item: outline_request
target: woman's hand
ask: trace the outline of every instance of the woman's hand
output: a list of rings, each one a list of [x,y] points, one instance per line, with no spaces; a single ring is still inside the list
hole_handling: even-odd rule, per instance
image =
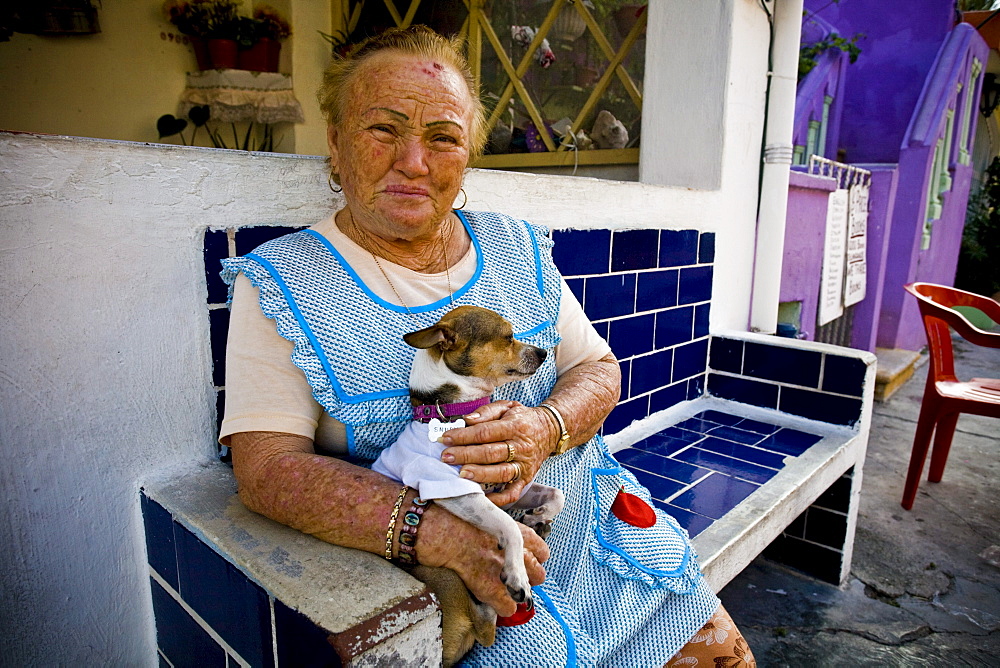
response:
[[[497,548],[496,538],[474,527],[435,504],[431,504],[425,513],[416,547],[419,561],[424,565],[450,568],[458,574],[471,592],[480,600],[494,608],[500,616],[511,616],[516,610],[516,604],[499,578],[504,564],[504,553]],[[524,562],[530,585],[535,586],[544,582],[546,573],[541,563],[549,558],[548,546],[535,532],[524,525],[518,523],[524,542]]]
[[[517,402],[501,400],[489,404],[465,419],[468,427],[450,430],[443,435],[441,441],[449,447],[443,451],[442,460],[448,463],[462,465],[461,476],[481,483],[510,483],[501,491],[488,495],[493,502],[501,506],[517,501],[524,489],[534,478],[542,464],[553,450],[560,436],[558,424],[546,409],[528,408]]]

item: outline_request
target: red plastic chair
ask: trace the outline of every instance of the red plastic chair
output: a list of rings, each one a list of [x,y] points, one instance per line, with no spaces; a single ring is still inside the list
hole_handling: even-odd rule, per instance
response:
[[[978,308],[996,322],[1000,322],[1000,302],[951,287],[916,282],[903,287],[917,298],[929,344],[930,366],[915,435],[901,506],[910,511],[914,502],[932,436],[934,440],[928,481],[939,482],[942,478],[959,414],[964,413],[1000,417],[1000,379],[973,378],[965,383],[955,377],[952,341],[949,327],[954,329],[962,338],[976,345],[1000,349],[1000,333],[991,333],[975,327],[960,313],[950,307],[969,306]]]

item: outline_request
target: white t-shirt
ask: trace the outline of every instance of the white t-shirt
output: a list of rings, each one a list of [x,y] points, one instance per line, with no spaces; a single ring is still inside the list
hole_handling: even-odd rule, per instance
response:
[[[347,440],[344,425],[327,414],[315,400],[305,375],[291,360],[293,344],[279,335],[273,321],[264,316],[259,305],[259,292],[241,272],[235,281],[226,354],[225,415],[218,440],[228,445],[228,437],[235,433],[255,431],[281,432],[312,438],[318,452],[329,454],[347,454]],[[419,305],[435,302],[448,296],[450,286],[461,286],[473,277],[477,261],[474,246],[446,272],[431,274],[420,273],[381,259],[381,267],[389,275],[392,285],[388,283],[370,253],[341,232],[331,216],[311,228],[326,238],[342,255],[366,285],[383,300],[398,305],[406,304]],[[595,330],[569,287],[563,282],[557,330],[563,340],[556,348],[556,366],[559,374],[581,363],[599,360],[610,352],[610,348]]]

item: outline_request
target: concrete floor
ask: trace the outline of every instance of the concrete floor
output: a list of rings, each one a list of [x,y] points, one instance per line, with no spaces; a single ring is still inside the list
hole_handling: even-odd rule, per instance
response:
[[[912,511],[903,510],[900,501],[928,366],[924,364],[906,384],[885,403],[876,403],[866,461],[851,577],[843,589],[829,586],[760,558],[719,594],[752,648],[760,666],[1000,666],[1000,419],[961,415],[942,483],[927,483],[926,470]],[[956,339],[956,372],[959,378],[1000,377],[1000,350],[979,348]]]

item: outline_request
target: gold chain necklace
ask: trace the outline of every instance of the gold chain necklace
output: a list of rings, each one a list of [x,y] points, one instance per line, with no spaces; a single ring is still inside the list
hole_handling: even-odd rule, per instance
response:
[[[351,223],[354,228],[361,246],[370,253],[377,267],[385,279],[395,296],[406,311],[412,318],[416,318],[405,301],[398,292],[385,270],[381,264],[378,256],[369,245],[364,233],[357,224],[351,214]],[[450,265],[447,252],[447,248],[444,239],[443,226],[443,223],[439,229],[439,241],[444,260],[449,302],[453,306],[453,293],[450,278]]]

